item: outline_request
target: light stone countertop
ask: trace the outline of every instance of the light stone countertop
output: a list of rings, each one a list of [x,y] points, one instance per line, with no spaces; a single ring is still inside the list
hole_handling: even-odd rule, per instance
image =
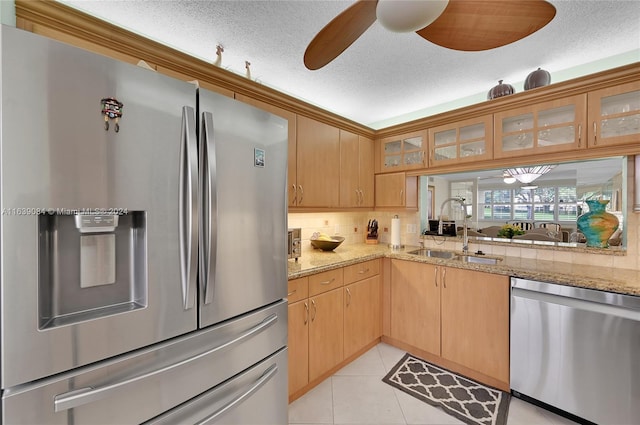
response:
[[[369,260],[383,257],[414,261],[505,275],[546,282],[631,295],[640,296],[640,271],[633,270],[549,261],[507,256],[496,265],[465,263],[459,261],[417,256],[406,252],[420,248],[416,246],[393,250],[386,245],[353,244],[338,247],[333,251],[327,252],[309,249],[304,251],[298,261],[288,260],[288,275],[290,280],[350,265]]]

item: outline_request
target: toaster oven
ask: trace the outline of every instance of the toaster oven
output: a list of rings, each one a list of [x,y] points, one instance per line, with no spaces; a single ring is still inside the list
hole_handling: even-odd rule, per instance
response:
[[[288,259],[295,259],[296,262],[301,255],[301,228],[288,228]]]

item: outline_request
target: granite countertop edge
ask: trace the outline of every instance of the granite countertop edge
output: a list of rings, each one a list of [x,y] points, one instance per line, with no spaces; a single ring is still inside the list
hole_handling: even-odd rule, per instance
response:
[[[394,249],[381,245],[346,245],[330,252],[315,250],[304,251],[298,262],[288,260],[288,279],[295,279],[380,258],[391,258],[472,270],[564,285],[604,291],[628,295],[640,296],[640,272],[635,270],[556,262],[516,257],[505,257],[497,264],[464,263],[455,260],[416,256],[407,252],[421,247],[406,247],[399,249]]]

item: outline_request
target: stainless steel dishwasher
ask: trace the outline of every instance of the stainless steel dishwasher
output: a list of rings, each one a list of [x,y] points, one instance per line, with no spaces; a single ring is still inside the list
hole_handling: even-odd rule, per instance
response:
[[[512,278],[511,283],[511,326],[510,353],[511,388],[515,396],[523,396],[542,402],[589,421],[605,425],[625,425],[640,424],[640,297],[616,294],[600,291]]]

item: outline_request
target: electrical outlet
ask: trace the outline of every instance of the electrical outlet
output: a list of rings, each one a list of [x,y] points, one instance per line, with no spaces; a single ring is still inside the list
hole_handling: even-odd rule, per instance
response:
[[[324,226],[328,226],[329,225],[329,221],[328,220],[324,220]]]
[[[409,234],[415,234],[416,232],[416,224],[407,224],[406,231]]]
[[[340,227],[339,225],[335,225],[334,233],[335,235],[339,235],[340,233]]]

